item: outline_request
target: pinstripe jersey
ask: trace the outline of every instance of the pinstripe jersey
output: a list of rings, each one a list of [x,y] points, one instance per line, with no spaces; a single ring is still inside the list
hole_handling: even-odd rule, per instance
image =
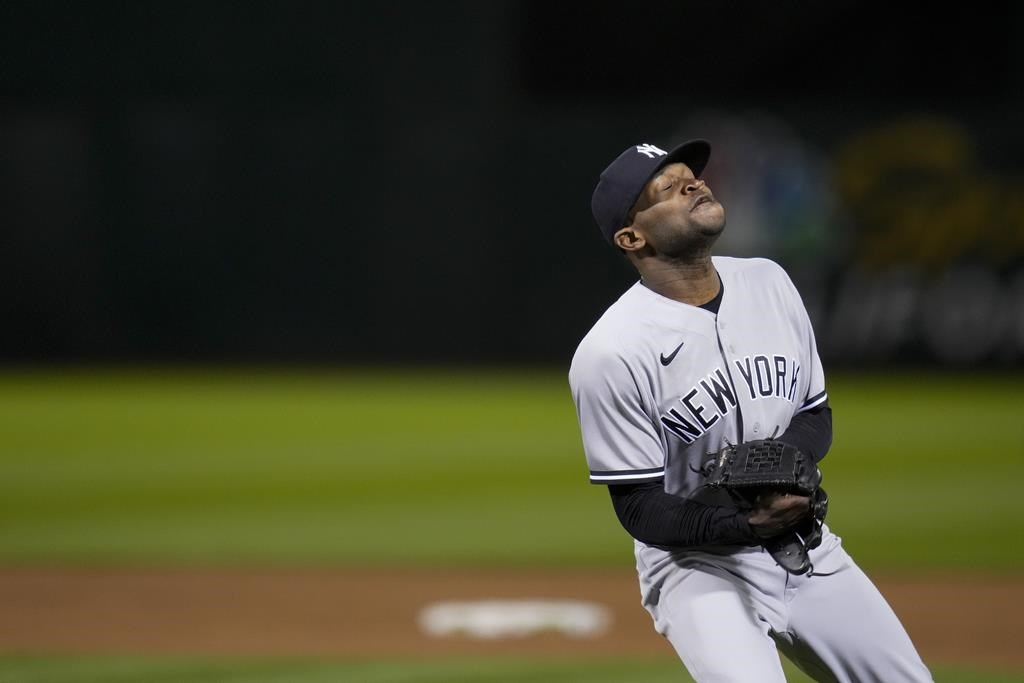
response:
[[[798,293],[783,269],[768,259],[743,259],[715,256],[712,260],[722,282],[722,297],[718,313],[665,298],[637,282],[611,305],[579,344],[568,372],[592,483],[639,483],[663,477],[666,492],[686,497],[702,485],[698,470],[705,456],[728,445],[783,433],[794,415],[826,402],[823,371],[809,318]]]

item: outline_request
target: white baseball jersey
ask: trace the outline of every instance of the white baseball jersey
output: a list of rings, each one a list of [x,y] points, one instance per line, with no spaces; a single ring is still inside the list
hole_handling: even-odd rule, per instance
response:
[[[782,434],[795,414],[826,402],[823,373],[812,328],[799,294],[782,268],[770,260],[712,257],[724,289],[718,314],[661,296],[638,282],[611,305],[581,342],[572,361],[569,378],[581,428],[592,483],[632,483],[664,477],[665,491],[685,497],[701,486],[700,466],[706,455],[727,445]]]
[[[637,283],[612,304],[579,345],[569,373],[592,483],[643,482],[663,478],[666,492],[687,497],[702,485],[698,470],[707,454],[733,444],[783,433],[795,414],[826,402],[823,375],[810,322],[797,291],[783,270],[768,259],[712,258],[724,287],[718,313],[668,299]],[[808,553],[816,572],[798,576],[787,574],[762,547],[740,546],[671,549],[634,541],[643,607],[651,614],[656,630],[670,641],[695,681],[750,681],[786,683],[777,649],[819,680],[853,682],[926,683],[933,680],[895,614],[878,591],[841,546],[841,539],[824,526],[822,544]]]

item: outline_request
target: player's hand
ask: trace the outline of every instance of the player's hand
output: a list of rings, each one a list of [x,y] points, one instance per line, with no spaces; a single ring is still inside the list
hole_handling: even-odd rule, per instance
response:
[[[760,493],[754,503],[754,507],[748,517],[748,523],[755,534],[759,537],[765,539],[775,537],[796,525],[807,517],[811,511],[810,497],[775,491]]]

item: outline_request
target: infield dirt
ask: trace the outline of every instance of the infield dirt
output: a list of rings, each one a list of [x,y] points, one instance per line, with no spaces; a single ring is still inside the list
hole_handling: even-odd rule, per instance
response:
[[[653,629],[640,601],[632,571],[450,570],[348,569],[301,570],[0,568],[0,649],[17,652],[355,656],[366,657],[487,655],[673,655],[670,647]],[[981,664],[1024,669],[1024,655],[1019,638],[1024,629],[1024,580],[1004,577],[875,577],[876,582],[906,626],[926,661]],[[429,637],[417,626],[421,609],[435,602],[487,599],[579,599],[603,605],[612,615],[612,628],[598,637],[578,638],[552,631],[524,637],[481,640],[467,636]]]

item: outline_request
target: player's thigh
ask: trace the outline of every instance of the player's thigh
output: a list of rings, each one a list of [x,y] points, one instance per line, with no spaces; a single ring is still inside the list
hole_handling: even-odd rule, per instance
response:
[[[855,681],[859,683],[921,683],[933,680],[898,618],[876,587],[847,555],[835,574],[812,576],[803,583],[792,600],[788,633],[781,634],[788,642],[780,644],[780,650],[819,681]],[[831,672],[832,676],[816,675],[823,669]]]
[[[684,568],[663,587],[656,605],[648,607],[654,617],[657,630],[670,641],[693,678],[699,683],[786,683],[776,646],[768,634],[769,625],[759,617],[743,585],[728,578],[700,569]]]

